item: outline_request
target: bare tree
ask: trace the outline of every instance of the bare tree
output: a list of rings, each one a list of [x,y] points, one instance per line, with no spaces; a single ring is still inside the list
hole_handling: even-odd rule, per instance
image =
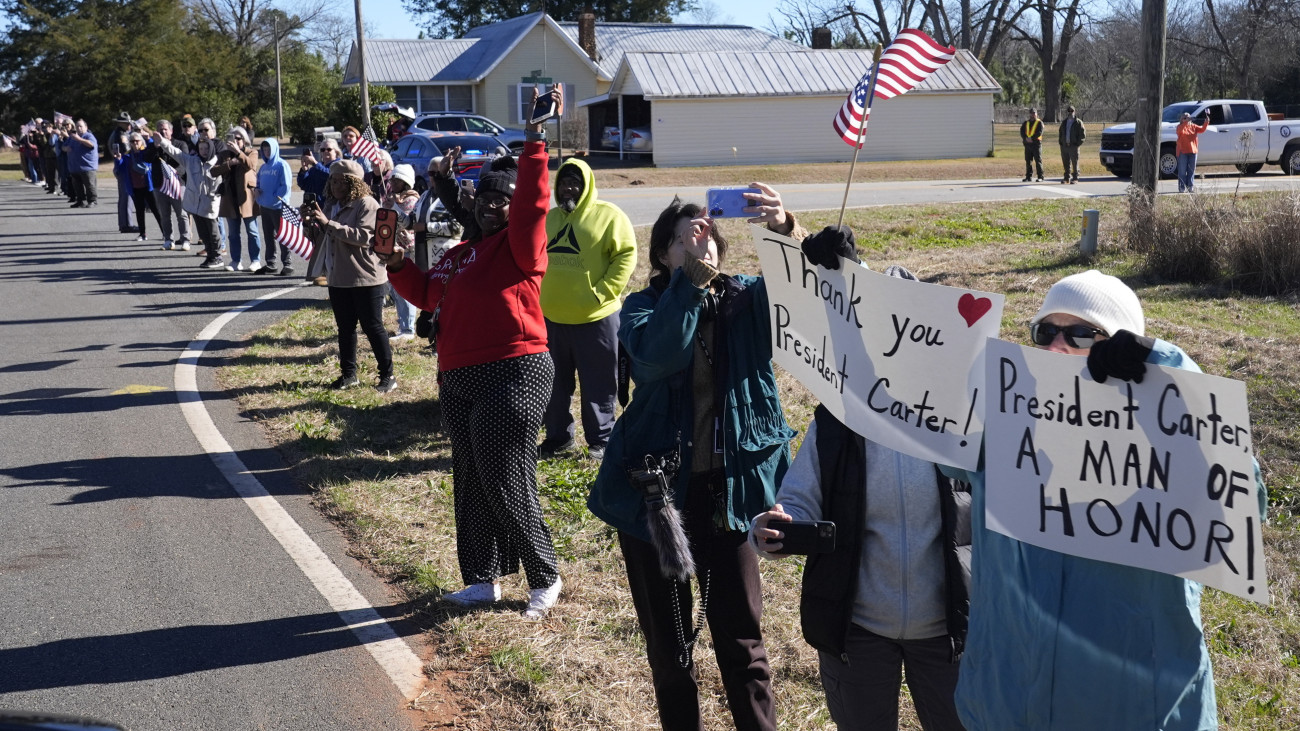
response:
[[[230,39],[236,48],[247,49],[263,48],[298,32],[329,12],[330,0],[299,0],[293,7],[286,10],[275,6],[268,0],[189,0],[190,6],[197,16],[206,21],[216,30]]]
[[[1026,22],[1038,21],[1037,33],[1026,32],[1020,25],[1011,26],[1012,37],[1027,44],[1039,59],[1043,73],[1044,108],[1042,117],[1047,122],[1058,122],[1062,82],[1068,62],[1072,42],[1083,31],[1085,18],[1081,0],[1034,0],[1025,16]]]

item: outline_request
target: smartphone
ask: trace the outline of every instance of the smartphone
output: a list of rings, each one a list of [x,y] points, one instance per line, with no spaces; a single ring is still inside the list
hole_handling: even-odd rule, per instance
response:
[[[111,154],[115,155],[123,154],[122,153],[121,145],[117,143],[111,143]]]
[[[558,103],[555,96],[549,92],[538,96],[529,121],[534,124],[543,122],[556,117],[558,109]]]
[[[317,194],[310,192],[305,192],[303,196],[303,205],[314,207],[318,205],[318,201]]]
[[[834,522],[828,521],[773,521],[769,522],[768,527],[781,532],[785,535],[779,542],[781,546],[780,553],[804,555],[834,552],[836,544],[836,527]]]
[[[376,211],[376,224],[373,247],[375,253],[385,256],[392,254],[394,250],[397,218],[396,212],[387,208],[381,208]]]
[[[476,188],[475,181],[470,179],[461,179],[459,184],[465,194],[473,196],[475,193]]]
[[[738,187],[712,188],[706,191],[706,210],[709,216],[715,218],[750,218],[752,214],[745,213],[743,209],[754,204],[742,194],[758,192],[754,189],[747,187]]]

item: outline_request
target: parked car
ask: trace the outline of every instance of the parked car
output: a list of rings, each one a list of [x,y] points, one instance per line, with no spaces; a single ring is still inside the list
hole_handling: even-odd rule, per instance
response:
[[[391,154],[395,165],[403,163],[412,165],[416,175],[416,189],[422,191],[427,188],[428,182],[425,178],[430,160],[458,146],[462,148],[462,156],[456,166],[455,174],[458,180],[477,180],[481,167],[498,156],[512,154],[501,139],[490,136],[465,132],[421,132],[409,133],[400,140]]]
[[[1266,164],[1278,164],[1286,175],[1300,175],[1300,119],[1284,119],[1279,115],[1269,115],[1262,102],[1236,99],[1183,101],[1165,107],[1161,115],[1159,173],[1162,178],[1172,178],[1177,171],[1176,128],[1183,113],[1189,113],[1198,124],[1207,119],[1211,127],[1199,137],[1198,165],[1235,165],[1243,175],[1254,175]],[[1135,124],[1129,123],[1105,128],[1101,134],[1100,161],[1109,171],[1120,177],[1131,176]]]
[[[509,129],[486,117],[479,115],[457,112],[419,114],[411,128],[412,131],[436,132],[465,132],[496,137],[516,154],[523,149],[526,134],[521,130]]]
[[[624,152],[652,152],[652,139],[650,127],[634,127],[627,129],[627,140],[624,148]],[[601,145],[605,148],[615,150],[619,149],[620,129],[616,126],[605,126],[602,131]]]

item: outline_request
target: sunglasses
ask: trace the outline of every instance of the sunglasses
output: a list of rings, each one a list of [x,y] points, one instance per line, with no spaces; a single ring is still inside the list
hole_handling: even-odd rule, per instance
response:
[[[1075,325],[1061,326],[1044,322],[1040,322],[1030,325],[1031,338],[1035,345],[1045,347],[1051,345],[1058,335],[1064,335],[1065,342],[1069,347],[1079,349],[1089,349],[1096,341],[1098,336],[1106,337],[1106,333],[1099,329],[1086,325]]]

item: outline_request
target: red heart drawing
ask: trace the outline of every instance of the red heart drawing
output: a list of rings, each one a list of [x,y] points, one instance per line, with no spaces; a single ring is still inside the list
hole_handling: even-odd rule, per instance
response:
[[[969,293],[965,293],[960,297],[957,308],[960,315],[964,318],[967,323],[968,328],[972,326],[986,314],[992,308],[992,303],[990,299],[986,298],[977,298]]]

